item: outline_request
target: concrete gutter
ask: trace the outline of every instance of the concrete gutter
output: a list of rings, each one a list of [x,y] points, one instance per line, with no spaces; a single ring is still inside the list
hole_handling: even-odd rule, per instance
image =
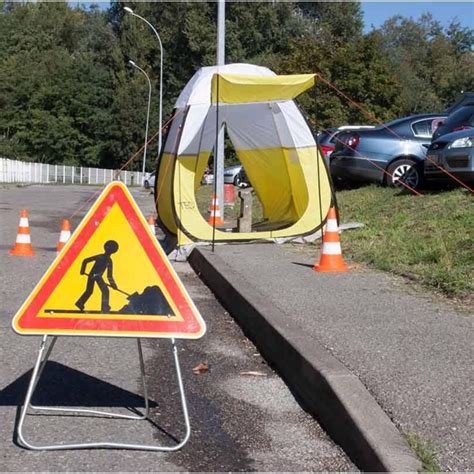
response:
[[[192,267],[236,320],[270,365],[274,367],[292,390],[302,406],[314,416],[332,438],[337,442],[360,469],[367,471],[421,471],[421,465],[410,449],[399,431],[356,376],[352,373],[322,346],[293,323],[291,318],[261,294],[244,278],[232,270],[221,257],[207,249],[195,248],[188,259]]]

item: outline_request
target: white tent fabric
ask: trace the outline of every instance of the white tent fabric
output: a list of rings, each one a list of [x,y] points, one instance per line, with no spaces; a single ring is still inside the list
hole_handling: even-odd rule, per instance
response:
[[[176,102],[175,107],[177,109],[185,107],[189,105],[211,104],[211,84],[213,76],[218,73],[237,74],[261,76],[275,76],[276,74],[268,68],[249,64],[243,64],[238,63],[219,66],[214,66],[204,67],[198,70],[182,91]]]

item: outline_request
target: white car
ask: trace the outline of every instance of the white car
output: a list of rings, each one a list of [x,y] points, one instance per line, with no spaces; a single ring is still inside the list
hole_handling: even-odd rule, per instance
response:
[[[155,171],[154,171],[147,176],[146,176],[143,184],[145,189],[154,188],[155,184]]]
[[[201,183],[201,184],[206,185],[208,185],[213,184],[214,180],[214,178],[213,174],[209,173],[205,173],[202,178]]]
[[[242,169],[242,165],[238,164],[239,165],[233,165],[228,167],[224,169],[224,183],[238,185],[238,179],[237,177]]]

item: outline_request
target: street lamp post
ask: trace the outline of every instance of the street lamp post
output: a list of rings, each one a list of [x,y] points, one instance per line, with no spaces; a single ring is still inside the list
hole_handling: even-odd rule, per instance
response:
[[[150,113],[151,97],[151,90],[152,92],[151,82],[146,72],[141,68],[133,61],[129,59],[129,63],[135,68],[142,72],[146,78],[148,82],[148,91],[149,89],[148,98],[147,112],[146,119],[145,138],[142,170],[143,180],[145,179],[146,161],[147,147],[148,139],[149,117]]]
[[[146,23],[153,31],[157,38],[160,49],[160,81],[159,110],[159,126],[158,149],[158,159],[161,153],[162,145],[162,101],[163,93],[162,95],[163,87],[163,49],[161,39],[157,31],[153,25],[148,21],[144,18],[137,14],[129,7],[124,7],[124,11],[140,19]]]
[[[224,217],[225,208],[224,201],[224,132],[224,126],[218,132],[218,140],[214,163],[214,171],[215,187],[218,200],[221,207],[222,216]],[[225,64],[225,0],[218,0],[217,33],[217,65],[220,66]]]

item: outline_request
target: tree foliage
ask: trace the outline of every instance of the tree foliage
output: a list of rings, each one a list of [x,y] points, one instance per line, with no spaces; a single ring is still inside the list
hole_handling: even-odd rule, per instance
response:
[[[146,77],[127,63],[130,58],[147,72],[152,82],[151,133],[157,132],[160,67],[160,49],[156,38],[147,23],[123,12],[126,5],[151,22],[158,29],[164,48],[164,119],[171,116],[175,100],[186,83],[199,67],[215,64],[217,4],[204,2],[115,2],[105,11],[93,6],[88,9],[73,8],[66,2],[18,3],[8,0],[0,3],[0,156],[53,163],[108,167],[116,167],[125,162],[143,143],[148,93]],[[474,90],[473,59],[472,51],[474,32],[455,20],[445,29],[428,15],[415,20],[397,16],[387,21],[380,29],[364,34],[361,9],[357,2],[316,2],[282,3],[228,2],[226,8],[226,62],[249,62],[270,67],[280,73],[318,72],[353,100],[349,102],[321,81],[299,99],[302,107],[317,128],[392,119],[397,116],[420,112],[442,110],[456,99],[460,91]],[[156,158],[156,141],[149,148],[149,158]],[[370,114],[363,114],[357,104]]]

